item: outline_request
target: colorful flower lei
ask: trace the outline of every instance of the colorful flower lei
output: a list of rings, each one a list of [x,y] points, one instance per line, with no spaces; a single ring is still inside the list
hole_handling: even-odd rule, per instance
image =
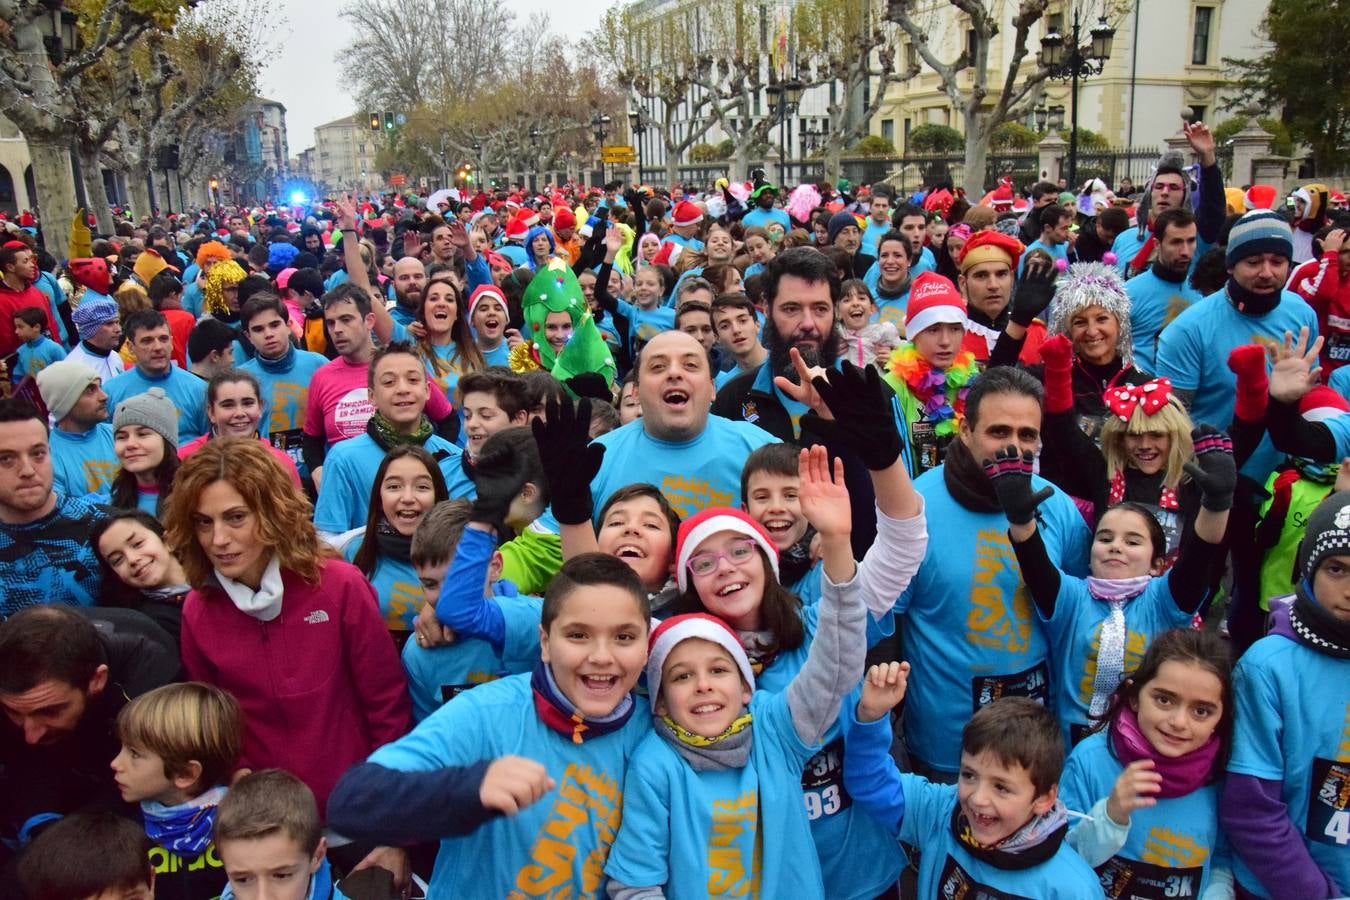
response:
[[[906,343],[892,352],[887,362],[888,371],[905,383],[918,402],[925,419],[935,423],[934,434],[943,437],[956,434],[963,416],[970,383],[979,373],[978,364],[972,351],[961,351],[946,371],[934,369],[921,355],[912,343]]]

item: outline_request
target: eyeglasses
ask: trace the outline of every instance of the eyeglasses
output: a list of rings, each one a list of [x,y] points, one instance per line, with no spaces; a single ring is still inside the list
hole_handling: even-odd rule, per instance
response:
[[[733,541],[722,551],[707,551],[693,555],[688,562],[689,569],[697,577],[705,577],[713,573],[721,560],[725,559],[737,568],[743,567],[755,556],[756,542],[747,538]]]

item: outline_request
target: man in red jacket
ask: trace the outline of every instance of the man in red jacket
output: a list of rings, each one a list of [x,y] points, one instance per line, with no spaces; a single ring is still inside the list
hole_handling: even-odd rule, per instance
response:
[[[47,329],[49,335],[61,334],[52,318],[47,296],[34,286],[37,275],[36,259],[31,249],[22,241],[12,240],[0,246],[0,357],[7,357],[16,352],[20,344],[14,328],[14,313],[25,307],[32,306],[46,311],[48,320]]]

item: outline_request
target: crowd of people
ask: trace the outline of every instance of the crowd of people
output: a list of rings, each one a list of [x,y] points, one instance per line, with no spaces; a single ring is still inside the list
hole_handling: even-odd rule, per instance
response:
[[[1193,162],[1164,156],[1139,189],[1001,184],[979,199],[940,183],[904,199],[887,184],[719,184],[453,192],[436,203],[401,195],[119,218],[115,235],[28,218],[0,239],[0,707],[0,897],[63,900],[127,898],[1060,898],[1336,898],[1350,889],[1350,224],[1325,185],[1226,188],[1209,129],[1186,124]]]

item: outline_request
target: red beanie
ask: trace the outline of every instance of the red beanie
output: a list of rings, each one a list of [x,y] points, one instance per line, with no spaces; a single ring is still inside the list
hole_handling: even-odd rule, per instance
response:
[[[574,214],[571,210],[564,206],[554,207],[552,221],[555,232],[559,230],[574,229],[576,226],[576,219]]]

